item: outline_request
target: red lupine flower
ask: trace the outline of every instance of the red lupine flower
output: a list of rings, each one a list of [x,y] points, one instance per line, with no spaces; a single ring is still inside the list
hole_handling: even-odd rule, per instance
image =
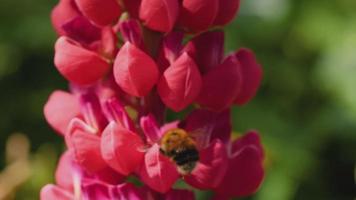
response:
[[[183,0],[182,2],[182,6],[179,19],[179,24],[185,29],[190,32],[199,32],[203,31],[207,29],[213,24],[214,20],[215,19],[218,12],[219,0]]]
[[[129,94],[134,96],[141,97],[146,96],[157,82],[159,74],[157,65],[151,57],[135,46],[129,42],[126,42],[124,46],[122,46],[115,60],[114,65],[114,76],[117,83],[123,90]]]
[[[79,9],[83,14],[85,16],[95,24],[99,26],[105,26],[110,24],[114,22],[121,14],[121,9],[118,2],[115,0],[75,0],[76,3]]]
[[[229,157],[229,166],[219,186],[214,189],[220,196],[231,197],[239,197],[251,195],[253,193],[257,190],[263,179],[264,175],[263,165],[264,153],[260,141],[259,135],[256,132],[252,131],[246,134],[232,143],[230,148]]]
[[[145,143],[139,135],[128,131],[120,127],[112,122],[104,132],[103,137],[108,137],[112,139],[102,139],[102,152],[104,155],[108,153],[115,156],[106,160],[111,165],[115,165],[119,172],[125,174],[132,173],[136,173],[144,183],[154,190],[164,193],[168,191],[179,176],[177,169],[174,163],[160,152],[159,140],[169,130],[177,128],[177,123],[171,123],[158,129],[157,124],[152,116],[148,116],[141,119],[141,126],[144,133]],[[182,128],[186,128],[192,132],[200,132],[196,135],[192,135],[197,141],[201,159],[198,163],[195,170],[189,175],[185,179],[194,186],[203,189],[211,189],[217,186],[226,170],[227,152],[223,142],[225,138],[220,138],[218,127],[225,126],[230,127],[229,117],[229,111],[222,114],[217,114],[207,111],[197,111],[183,123]],[[211,115],[212,119],[206,123],[200,122],[198,117],[203,113]],[[231,132],[231,127],[223,131]],[[112,145],[107,145],[110,140]],[[222,136],[227,134],[222,132]],[[201,126],[197,127],[198,123]]]
[[[68,37],[62,36],[57,41],[55,45],[55,56],[54,61],[55,65],[60,73],[68,80],[77,84],[84,85],[91,84],[99,80],[109,71],[110,67],[109,63],[105,59],[95,52],[89,50],[85,48],[78,43]]]
[[[140,19],[143,21],[144,25],[153,30],[163,32],[170,32],[174,26],[177,18],[178,17],[179,7],[178,0],[142,0],[139,15],[140,15]]]
[[[173,64],[166,69],[158,84],[158,90],[159,94],[166,106],[172,109],[177,112],[185,108],[193,102],[199,94],[202,80],[200,74],[196,65],[192,58],[186,53],[183,53]]]
[[[172,185],[180,178],[194,188],[215,191],[215,199],[225,199],[250,195],[256,191],[264,176],[263,164],[264,154],[258,133],[252,131],[232,142],[230,108],[233,104],[244,105],[254,97],[261,81],[262,70],[251,50],[243,49],[224,57],[224,33],[220,31],[205,31],[214,26],[222,26],[230,22],[239,9],[240,0],[61,0],[51,14],[53,24],[60,37],[56,42],[54,63],[59,72],[70,82],[70,92],[58,91],[53,92],[43,109],[47,122],[60,134],[64,136],[68,150],[61,156],[56,172],[56,185],[50,183],[41,189],[41,200],[54,200],[129,199],[136,200],[157,199],[176,200],[181,199],[194,200],[194,193],[190,190],[172,189]],[[168,150],[168,140],[171,132],[174,136],[181,134],[188,140],[181,144],[189,145],[190,150],[181,155],[182,149]],[[169,108],[177,112],[189,107],[193,110],[183,119],[167,123],[165,119],[165,110]],[[130,175],[136,177],[144,184],[141,188],[125,182],[125,178]],[[198,33],[185,43],[186,34]],[[193,161],[183,168],[183,164],[188,161]],[[203,108],[191,106],[194,102]],[[122,11],[129,13],[121,16]],[[183,158],[188,152],[190,157]]]

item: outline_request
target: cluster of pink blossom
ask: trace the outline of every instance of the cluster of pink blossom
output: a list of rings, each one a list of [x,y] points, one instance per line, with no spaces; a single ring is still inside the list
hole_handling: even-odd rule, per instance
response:
[[[65,139],[67,150],[60,159],[55,176],[56,184],[48,184],[41,189],[41,200],[98,199],[102,200],[115,199],[143,200],[148,199],[195,199],[193,189],[214,191],[214,199],[225,199],[250,195],[256,191],[264,176],[263,164],[264,154],[258,133],[253,130],[232,141],[231,119],[230,108],[235,105],[245,105],[255,94],[261,81],[262,71],[252,51],[243,48],[224,57],[224,33],[220,28],[232,20],[239,8],[239,0],[60,0],[52,12],[52,23],[59,36],[56,42],[54,62],[57,69],[63,77],[69,81],[69,92],[57,90],[51,94],[44,108],[44,112],[47,122]],[[189,142],[174,141],[180,150],[165,153],[162,148],[162,138],[171,131],[187,133]],[[165,115],[167,109],[177,112],[185,111],[190,113],[182,119],[166,122]],[[179,179],[192,187],[183,189],[173,186]],[[174,158],[167,155],[182,152],[188,142],[190,150]],[[178,166],[183,163],[188,164],[189,170],[182,173]],[[193,156],[188,153],[198,154]]]

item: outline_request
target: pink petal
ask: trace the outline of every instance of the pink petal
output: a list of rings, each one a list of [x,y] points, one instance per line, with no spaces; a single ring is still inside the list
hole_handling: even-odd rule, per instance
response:
[[[113,31],[112,27],[108,26],[102,29],[101,35],[100,54],[106,58],[112,60],[114,59],[118,51],[117,42],[118,44],[118,39],[115,32]]]
[[[165,193],[169,190],[179,177],[176,167],[169,159],[161,154],[159,148],[158,144],[154,144],[145,154],[144,163],[141,168],[140,173],[140,179],[152,189],[161,193]]]
[[[59,133],[63,135],[65,134],[68,126],[71,120],[76,117],[80,116],[80,108],[79,103],[75,96],[71,94],[64,91],[56,90],[51,94],[44,107],[44,114],[47,121],[51,126],[53,128]]]
[[[145,198],[147,191],[146,193],[145,188],[138,188],[136,187],[132,184],[128,183],[124,183],[116,187],[117,193],[119,197],[118,199],[129,200],[145,200],[149,198]]]
[[[193,102],[199,94],[201,86],[201,77],[197,67],[193,60],[189,57],[187,53],[184,53],[165,71],[158,84],[158,92],[166,106],[177,112],[185,108]]]
[[[138,18],[139,14],[139,10],[141,2],[141,0],[123,0],[123,2],[125,6],[124,6],[130,15],[130,17],[134,18]]]
[[[104,131],[102,136],[101,145],[101,149],[102,155],[104,159],[108,164],[111,167],[117,171],[122,174],[127,175],[135,171],[135,170],[142,161],[144,156],[143,148],[144,146],[142,139],[136,134],[130,131],[119,126],[112,121]]]
[[[174,26],[178,16],[178,8],[179,10],[178,0],[142,0],[140,11],[139,15],[141,20],[143,20],[144,25],[153,30],[159,31],[162,32],[170,32]]]
[[[47,184],[41,189],[40,194],[40,199],[43,200],[73,200],[74,198],[73,194],[70,193],[70,192],[63,189],[55,185],[51,184]]]
[[[94,177],[98,180],[100,180],[106,183],[114,185],[124,182],[126,178],[127,177],[121,174],[120,174],[115,170],[108,166],[101,170],[96,172],[93,176]]]
[[[74,154],[74,159],[76,163],[77,163],[84,169],[90,173],[94,173],[98,171],[102,170],[107,166],[105,162],[101,156],[100,147],[100,138],[96,135],[85,132],[79,129],[75,129],[71,134],[66,135],[66,140],[70,149]]]
[[[84,44],[90,44],[90,43],[100,39],[101,35],[101,30],[97,27],[91,24],[85,17],[81,16],[77,16],[71,20],[66,23],[62,26],[66,36],[67,36],[74,40]]]
[[[184,36],[184,32],[172,32],[163,38],[159,54],[157,61],[159,65],[160,69],[162,73],[169,67],[169,65],[174,63],[174,62],[178,57],[181,53],[182,48],[183,48],[182,44]]]
[[[105,26],[110,24],[114,22],[121,14],[121,9],[117,1],[115,0],[75,0],[79,8],[83,14],[85,16],[94,23],[99,26]]]
[[[217,66],[222,62],[224,54],[224,32],[220,31],[210,31],[199,35],[192,39],[186,46],[184,50],[194,59],[199,67],[200,71],[205,74],[213,68]]]
[[[235,103],[239,105],[244,105],[254,97],[260,85],[262,78],[262,67],[257,61],[252,51],[248,49],[240,49],[235,55],[236,57],[239,61],[241,65],[242,83],[240,92],[238,94],[236,100],[235,98]]]
[[[228,160],[226,148],[224,144],[219,140],[215,140],[209,147],[205,149],[200,152],[200,159],[190,176],[185,177],[185,181],[196,188],[201,189],[211,189],[217,187],[220,182],[225,174],[228,166],[227,165]]]
[[[158,142],[162,135],[159,128],[157,123],[153,115],[151,114],[149,114],[149,115],[141,117],[140,121],[140,125],[142,129],[144,134],[145,134],[146,138],[150,144],[152,144]]]
[[[226,58],[222,64],[210,70],[207,74],[203,76],[203,82],[202,89],[199,95],[197,102],[204,107],[217,111],[223,110],[229,107],[234,101],[241,88],[241,83],[240,64],[234,56],[230,56]]]
[[[209,28],[213,23],[218,11],[218,0],[183,0],[182,4],[182,8],[180,13],[180,17],[179,21],[181,26],[186,29],[193,32],[198,32],[203,31]]]
[[[196,109],[189,114],[184,121],[182,121],[178,126],[189,132],[196,141],[201,148],[205,148],[209,145],[212,140],[218,139],[225,144],[230,143],[230,137],[232,130],[231,118],[230,111],[228,109],[218,113],[207,110],[201,109]]]
[[[83,48],[79,44],[72,40],[66,37],[62,36],[57,41],[55,45],[55,56],[54,61],[55,65],[61,74],[68,80],[80,85],[84,85],[93,83],[97,81],[103,77],[109,70],[110,66],[104,59],[94,52],[88,50]]]
[[[98,98],[94,92],[90,91],[88,91],[80,95],[80,104],[84,119],[85,119],[86,123],[96,130],[99,135],[101,132],[106,126],[108,122],[102,111],[100,103]]]
[[[239,9],[240,5],[240,0],[220,0],[219,3],[219,10],[214,22],[214,25],[218,25],[222,26],[225,25],[233,20],[235,16]]]
[[[56,5],[52,11],[51,16],[51,18],[52,24],[56,31],[58,35],[63,35],[66,33],[65,32],[62,28],[62,26],[68,22],[76,17],[81,15],[76,5],[75,4],[74,0],[60,0],[58,4]]]
[[[56,183],[61,187],[69,191],[73,191],[73,187],[75,172],[76,169],[74,169],[73,156],[71,152],[67,150],[68,151],[64,152],[60,158],[55,174]]]
[[[252,130],[250,131],[249,131],[244,135],[235,140],[232,144],[231,152],[237,152],[244,148],[245,146],[252,145],[257,149],[261,157],[264,157],[264,151],[262,146],[260,137],[257,131]]]
[[[133,19],[129,19],[118,23],[120,24],[119,25],[119,29],[123,38],[125,42],[129,42],[142,50],[144,50],[144,46],[143,35],[139,21]]]
[[[115,60],[114,65],[114,76],[117,83],[123,90],[129,94],[134,96],[141,97],[146,96],[151,90],[156,83],[158,79],[159,74],[157,65],[152,58],[135,46],[128,42],[127,41],[123,47],[120,50]]]
[[[218,193],[226,195],[232,197],[237,197],[246,196],[251,194],[255,192],[258,188],[262,181],[264,176],[264,172],[262,163],[264,158],[261,158],[259,150],[255,146],[249,145],[246,146],[234,155],[234,157],[230,159],[228,168],[226,173],[222,181],[219,186],[215,189]]]
[[[114,186],[113,186],[99,182],[95,181],[97,182],[93,182],[85,184],[82,186],[83,200],[92,200],[96,199],[105,200],[111,200],[112,198],[111,191],[113,190]]]
[[[118,100],[116,97],[111,97],[113,98],[108,99],[104,102],[103,103],[102,108],[105,115],[110,121],[113,121],[120,125],[122,127],[134,132],[136,131],[136,128],[134,123],[126,111],[124,107]]]
[[[181,189],[172,189],[163,196],[165,196],[164,199],[167,200],[195,200],[194,192],[189,190]]]

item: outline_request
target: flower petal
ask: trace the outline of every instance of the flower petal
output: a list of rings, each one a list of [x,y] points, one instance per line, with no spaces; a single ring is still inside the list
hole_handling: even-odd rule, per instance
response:
[[[59,160],[55,174],[56,183],[61,187],[69,191],[73,191],[74,178],[76,171],[73,161],[73,156],[71,152],[67,150],[67,151],[63,153]]]
[[[40,199],[43,200],[73,200],[74,198],[73,194],[55,185],[51,184],[47,184],[41,189],[40,194]]]
[[[158,92],[166,106],[177,112],[185,108],[194,101],[199,94],[201,86],[201,77],[197,67],[193,60],[189,56],[187,53],[183,53],[164,73],[160,80],[158,84]]]
[[[105,162],[101,156],[100,147],[100,138],[96,135],[85,132],[79,129],[75,129],[72,133],[67,134],[66,139],[69,149],[73,151],[74,155],[74,161],[78,164],[89,173],[94,173],[99,171],[103,169],[107,166]]]
[[[222,26],[227,24],[228,23],[233,20],[240,6],[240,0],[220,0],[219,3],[219,10],[217,15],[214,21],[214,25],[218,25]]]
[[[215,140],[209,147],[205,149],[200,152],[200,159],[195,168],[189,176],[185,177],[185,181],[191,185],[199,189],[211,189],[217,187],[220,182],[225,174],[227,167],[227,160],[228,162],[226,147],[221,141]]]
[[[51,13],[51,18],[52,24],[56,31],[58,35],[63,35],[66,33],[65,32],[62,28],[63,25],[71,20],[76,17],[81,15],[74,1],[75,0],[60,0],[59,2],[54,8]]]
[[[114,22],[121,14],[121,9],[117,1],[115,0],[74,0],[77,4],[79,9],[83,14],[85,16],[94,23],[99,26],[105,26],[110,24]]]
[[[249,131],[246,134],[239,138],[235,140],[232,144],[231,152],[233,153],[238,152],[246,146],[251,145],[255,146],[259,153],[261,157],[264,157],[264,153],[260,137],[257,131],[253,130]]]
[[[198,32],[203,31],[209,28],[212,24],[213,23],[218,11],[218,0],[183,0],[182,5],[182,9],[181,9],[179,22],[182,27],[190,31],[194,32]]]
[[[136,187],[132,184],[128,183],[124,183],[116,187],[117,193],[118,194],[120,198],[117,199],[130,200],[145,200],[149,198],[145,198],[146,193],[145,188],[138,188]]]
[[[146,96],[151,90],[158,80],[159,73],[158,68],[156,64],[152,58],[129,42],[126,42],[124,46],[120,50],[115,60],[114,65],[114,73],[115,79],[117,83],[123,90],[129,94],[134,96],[141,97]]]
[[[158,142],[162,135],[159,128],[157,123],[153,115],[151,114],[149,114],[149,115],[141,117],[140,121],[140,125],[149,143],[152,144]]]
[[[140,151],[144,146],[143,142],[139,136],[132,132],[119,126],[113,122],[111,122],[104,131],[102,136],[101,145],[101,151],[103,158],[107,163],[111,167],[117,171],[122,174],[127,175],[135,171],[135,170],[143,160],[144,152]]]
[[[175,165],[166,157],[161,154],[159,148],[158,144],[154,144],[145,154],[144,163],[141,168],[140,173],[140,179],[147,185],[154,190],[161,193],[165,193],[170,190],[171,186],[175,183],[179,176]]]
[[[250,101],[255,95],[260,85],[262,78],[262,69],[261,65],[257,62],[255,57],[252,51],[248,49],[241,49],[235,54],[241,65],[241,74],[242,76],[241,89],[237,96],[235,100],[235,103],[239,105],[243,105]]]
[[[129,19],[118,23],[120,24],[119,25],[119,29],[123,38],[125,42],[129,42],[142,50],[144,50],[144,47],[143,34],[138,20],[133,19]]]
[[[79,102],[74,95],[71,94],[64,91],[56,90],[51,94],[44,107],[44,114],[47,121],[51,126],[53,128],[59,133],[63,135],[65,134],[69,124],[72,119],[80,116],[80,109]]]
[[[106,200],[110,200],[112,199],[111,192],[114,188],[115,187],[101,182],[94,181],[94,182],[87,183],[82,185],[83,200],[90,200],[95,199]]]
[[[213,68],[217,66],[222,62],[224,54],[224,32],[220,31],[210,31],[199,35],[193,38],[186,46],[184,50],[195,60],[202,74],[205,74]]]
[[[202,89],[199,95],[197,102],[204,107],[206,107],[215,111],[220,111],[225,109],[229,107],[234,101],[241,88],[241,83],[240,64],[234,56],[228,56],[222,64],[210,70],[207,74],[203,76],[203,82]]]
[[[140,19],[143,20],[144,25],[153,30],[159,31],[162,32],[170,32],[174,26],[178,16],[178,8],[179,10],[178,0],[142,0],[139,15],[140,15]]]
[[[65,35],[79,42],[84,44],[88,44],[88,45],[93,42],[100,39],[101,35],[101,30],[97,27],[91,24],[88,20],[88,19],[82,16],[77,16],[63,25],[62,27],[65,32]]]
[[[141,4],[141,0],[123,0],[123,2],[125,6],[124,6],[130,15],[130,17],[134,18],[138,18],[139,16],[139,9]]]
[[[237,156],[229,160],[229,166],[225,175],[222,181],[217,189],[215,190],[219,193],[233,197],[237,197],[246,196],[251,194],[255,192],[258,188],[262,181],[264,176],[264,172],[262,164],[262,159],[260,155],[258,150],[253,146],[247,146],[242,149]]]
[[[55,56],[54,61],[55,65],[60,73],[68,80],[80,85],[85,85],[93,83],[97,81],[103,77],[110,69],[110,65],[101,57],[96,53],[88,50],[82,47],[74,41],[62,35],[57,41],[55,45]]]
[[[113,27],[108,26],[103,28],[102,29],[101,34],[101,38],[100,51],[99,51],[101,55],[108,59],[113,60],[115,57],[118,51],[117,45],[118,41],[116,34],[112,28]]]
[[[193,111],[187,116],[185,120],[180,123],[179,126],[184,129],[188,132],[192,134],[192,137],[194,137],[200,147],[203,148],[207,147],[213,140],[218,139],[224,143],[224,144],[228,144],[230,141],[230,137],[232,130],[230,110],[228,109],[218,113],[203,109],[198,109]]]

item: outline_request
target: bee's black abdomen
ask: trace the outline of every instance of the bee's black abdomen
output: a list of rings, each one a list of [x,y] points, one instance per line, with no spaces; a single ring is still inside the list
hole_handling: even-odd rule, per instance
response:
[[[173,157],[173,159],[176,163],[178,165],[184,165],[191,162],[197,162],[199,159],[199,151],[198,153],[197,149],[187,149],[180,151],[176,153]]]

